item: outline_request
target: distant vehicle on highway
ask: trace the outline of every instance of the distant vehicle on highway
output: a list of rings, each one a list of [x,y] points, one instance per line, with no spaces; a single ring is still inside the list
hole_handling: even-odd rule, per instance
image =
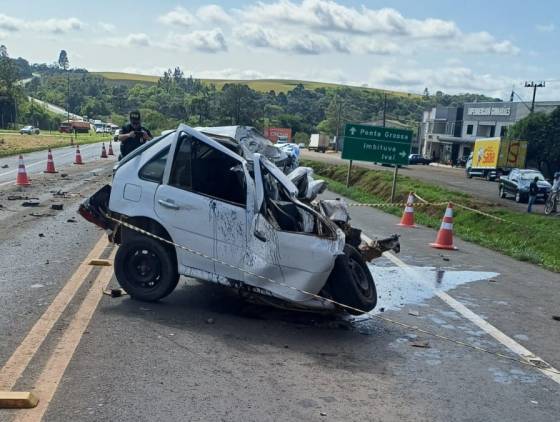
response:
[[[89,133],[90,127],[90,122],[71,120],[70,122],[66,121],[61,123],[59,127],[59,133],[72,133],[74,132],[79,133]]]
[[[34,135],[38,135],[40,132],[39,128],[33,126],[27,125],[29,126],[25,126],[19,130],[20,134]]]
[[[315,151],[324,153],[327,149],[329,145],[329,139],[327,135],[321,134],[311,134],[310,138],[310,142],[308,148],[310,151],[315,150]]]
[[[469,178],[476,176],[482,177],[489,181],[498,179],[500,175],[508,173],[511,168],[521,168],[525,167],[525,163],[527,150],[527,141],[509,140],[496,137],[494,138],[488,138],[476,139],[473,152],[470,154],[465,166],[466,176]]]
[[[409,157],[409,164],[411,165],[420,164],[425,165],[429,165],[431,162],[431,160],[422,156],[421,154],[410,154]]]
[[[516,169],[518,168],[510,170],[512,171],[506,176],[501,176],[499,183],[499,195],[501,198],[505,198],[509,195],[514,196],[516,202],[527,202],[528,198],[529,188],[530,183],[537,177],[539,179],[537,183],[539,189],[537,199],[541,199],[545,202],[551,190],[551,185],[544,177],[540,171],[531,169]]]

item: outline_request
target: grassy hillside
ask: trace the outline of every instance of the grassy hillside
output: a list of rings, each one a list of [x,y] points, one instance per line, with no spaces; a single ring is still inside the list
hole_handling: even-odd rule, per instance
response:
[[[240,80],[214,79],[203,79],[203,83],[214,84],[219,90],[225,83],[234,83],[245,84],[255,91],[266,92],[273,90],[277,93],[282,92],[287,92],[295,88],[298,84],[302,84],[306,89],[312,90],[318,88],[330,88],[345,87],[346,85],[318,82],[294,80],[272,79]],[[109,81],[130,85],[139,83],[144,84],[148,84],[157,83],[159,76],[145,75],[117,72],[91,72],[102,76]],[[420,97],[420,95],[395,91],[385,91],[391,94],[406,97]],[[374,88],[349,86],[353,89],[385,92],[383,90]]]

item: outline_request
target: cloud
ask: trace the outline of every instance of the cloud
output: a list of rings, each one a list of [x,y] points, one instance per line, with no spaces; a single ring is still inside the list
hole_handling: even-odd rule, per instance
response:
[[[370,74],[370,85],[386,88],[407,91],[420,92],[427,86],[432,92],[439,90],[450,93],[469,92],[482,92],[492,96],[501,96],[504,92],[504,87],[511,87],[517,80],[511,77],[494,75],[485,73],[477,73],[468,67],[460,66],[446,66],[435,69],[412,67],[404,68],[400,66],[385,66],[373,70]]]
[[[144,33],[132,33],[123,38],[121,37],[117,38],[117,37],[102,39],[98,41],[98,45],[99,44],[111,47],[149,47],[153,45],[152,41],[148,35]]]
[[[199,8],[196,13],[196,16],[203,21],[208,23],[227,24],[231,24],[233,21],[232,17],[226,13],[222,7],[214,4],[210,4]]]
[[[211,53],[223,52],[229,50],[224,36],[220,28],[211,30],[202,30],[194,31],[190,33],[182,35],[174,35],[170,37],[169,47],[174,48],[178,48],[188,50],[194,50],[202,52]]]
[[[71,17],[72,18],[50,19],[32,22],[31,22],[26,26],[30,29],[57,34],[61,34],[66,33],[71,31],[75,31],[83,29],[84,23],[78,19]]]
[[[116,28],[116,26],[110,23],[103,22],[99,22],[98,25],[99,29],[104,32],[114,32]]]
[[[554,32],[556,28],[554,24],[550,23],[548,24],[537,24],[536,27],[537,31],[546,33],[553,32]]]
[[[182,7],[179,6],[174,9],[158,18],[159,22],[166,24],[181,27],[190,27],[194,22],[194,18],[190,12]]]
[[[413,49],[417,46],[430,49],[439,49],[442,43],[459,47],[465,52],[496,54],[517,54],[520,49],[507,40],[497,40],[487,32],[463,33],[455,22],[436,18],[418,19],[406,18],[399,11],[390,8],[374,9],[363,6],[356,8],[342,5],[332,0],[303,0],[300,4],[287,0],[278,0],[271,3],[258,2],[246,7],[239,12],[242,18],[253,24],[266,28],[282,26],[289,26],[282,34],[289,33],[296,38],[300,34],[314,35],[318,30],[323,37],[335,33],[342,33],[349,37],[369,36],[374,48],[364,48],[364,42],[356,38],[362,45],[358,48],[346,48],[353,52],[370,52],[385,54],[395,52],[394,44],[389,48],[384,48],[383,44],[390,41],[401,45],[405,42],[409,49]],[[333,47],[337,43],[331,36]]]
[[[22,20],[15,18],[2,14],[0,14],[0,29],[11,32],[13,32],[17,31],[22,28],[24,24]]]

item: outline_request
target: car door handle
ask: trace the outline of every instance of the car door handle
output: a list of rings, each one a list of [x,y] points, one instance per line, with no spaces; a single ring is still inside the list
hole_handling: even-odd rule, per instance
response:
[[[177,210],[180,208],[179,205],[175,204],[172,200],[168,200],[160,199],[159,198],[158,203],[164,207],[172,209]]]

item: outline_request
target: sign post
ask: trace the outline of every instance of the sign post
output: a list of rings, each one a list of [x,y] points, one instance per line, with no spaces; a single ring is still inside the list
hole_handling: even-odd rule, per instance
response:
[[[347,185],[349,185],[351,165],[353,160],[367,161],[370,162],[395,165],[395,169],[391,197],[391,202],[393,202],[396,188],[396,179],[399,165],[404,165],[408,164],[408,157],[410,153],[412,138],[413,135],[411,130],[356,124],[346,124],[344,134],[345,132],[344,144],[341,158],[350,160],[349,168],[347,178]]]

